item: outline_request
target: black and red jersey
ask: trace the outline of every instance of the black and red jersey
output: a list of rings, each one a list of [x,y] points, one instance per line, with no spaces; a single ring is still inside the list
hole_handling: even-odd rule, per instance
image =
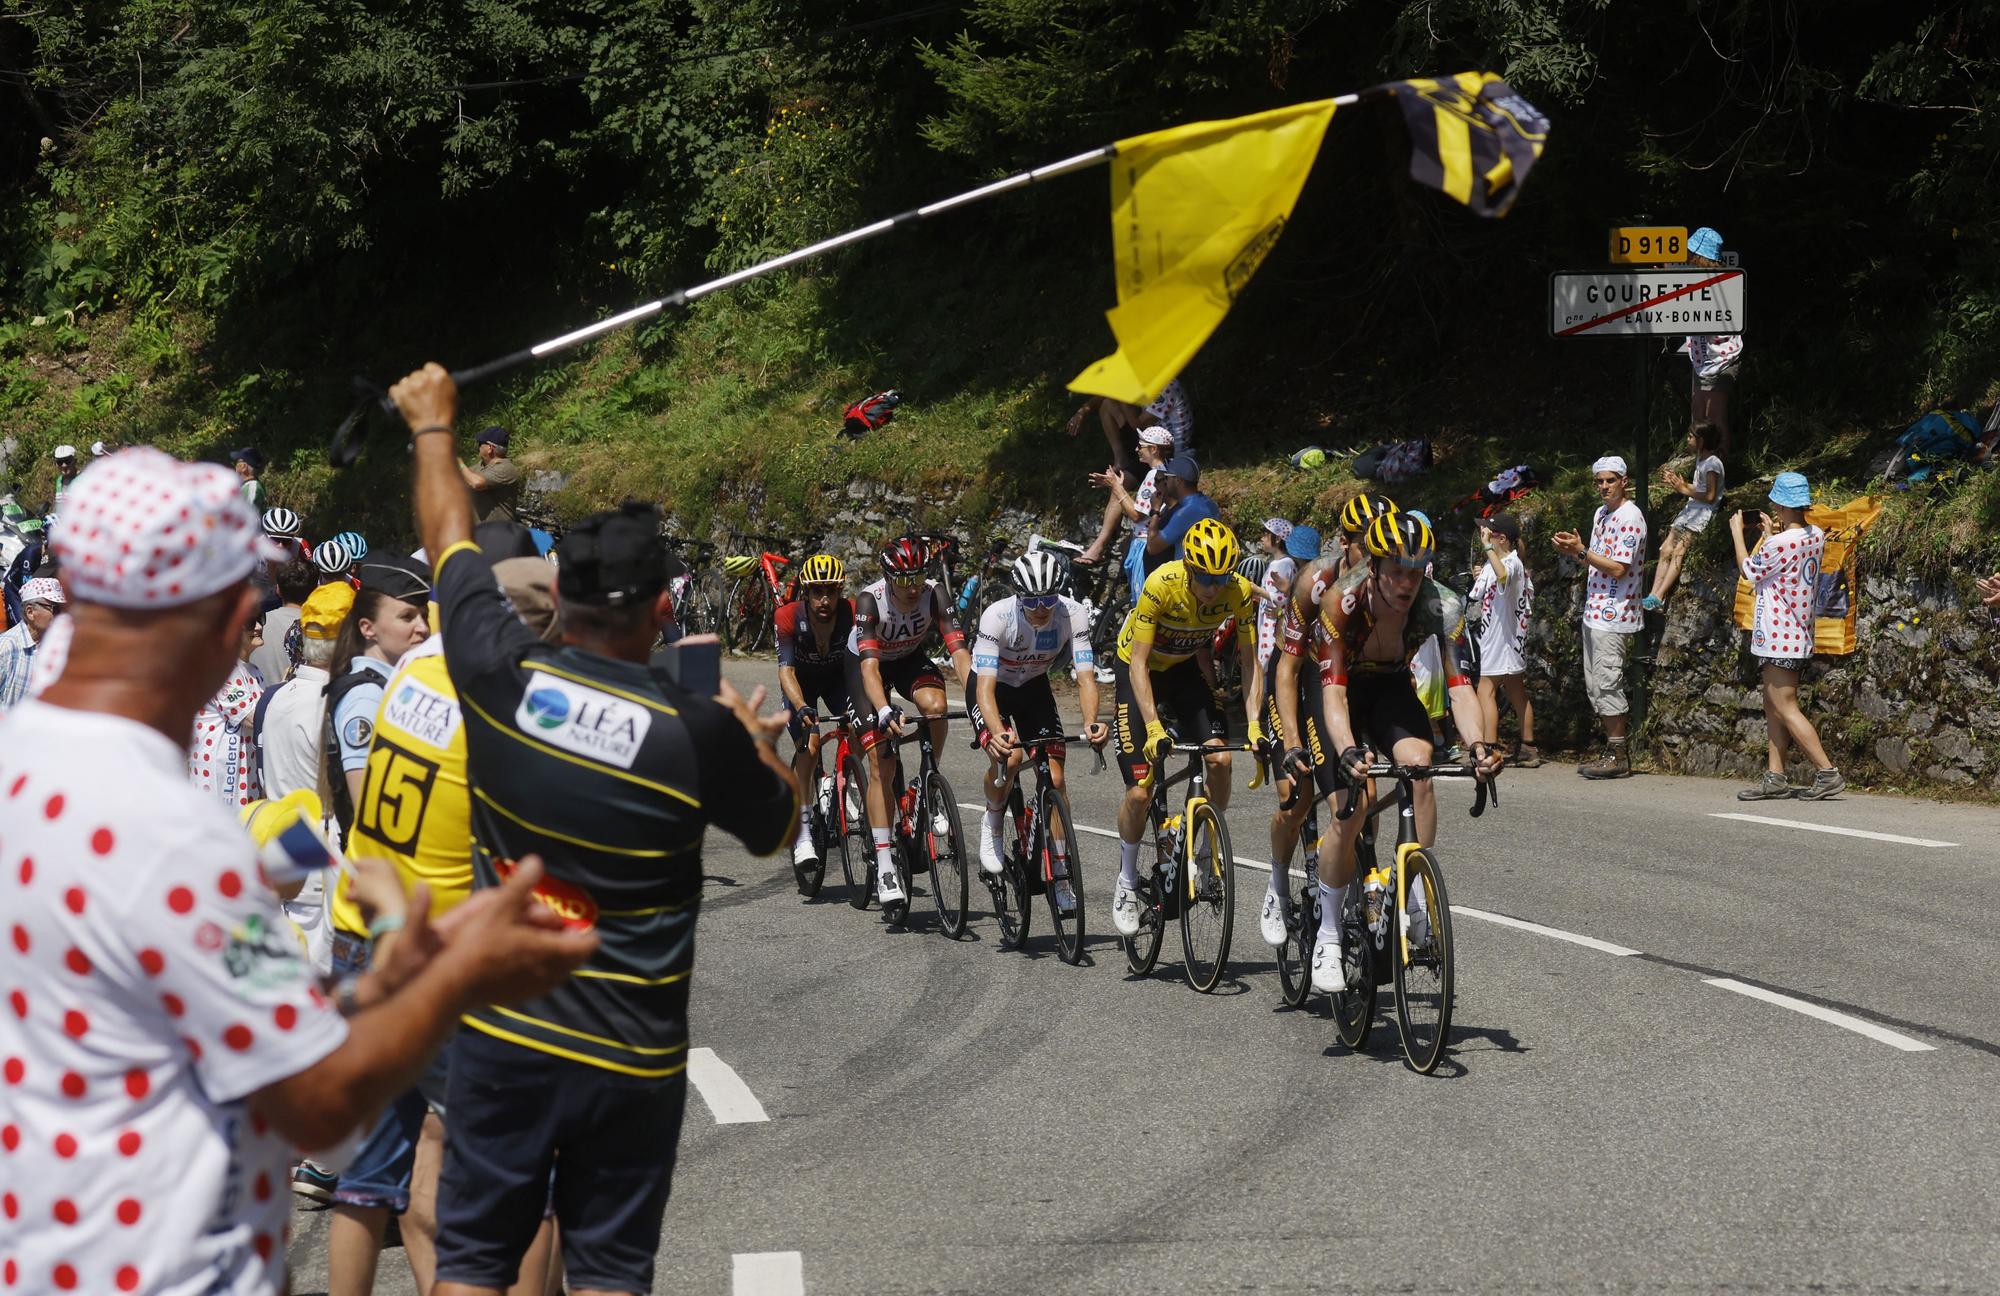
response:
[[[851,601],[843,598],[838,602],[825,643],[821,644],[806,601],[802,598],[787,602],[778,608],[774,617],[779,665],[803,671],[831,670],[841,665],[855,622],[855,608]]]

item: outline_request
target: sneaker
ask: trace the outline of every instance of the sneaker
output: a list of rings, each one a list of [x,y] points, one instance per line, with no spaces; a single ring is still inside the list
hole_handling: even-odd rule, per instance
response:
[[[1136,936],[1140,927],[1140,902],[1137,892],[1126,884],[1121,877],[1116,884],[1112,904],[1112,918],[1115,929],[1124,937]]]
[[[1273,948],[1281,948],[1287,941],[1285,905],[1284,897],[1278,893],[1267,889],[1260,917],[1260,932],[1265,943]]]
[[[309,1160],[301,1162],[293,1171],[291,1185],[294,1194],[325,1204],[331,1204],[334,1191],[338,1183],[338,1176],[328,1172]]]
[[[1767,770],[1755,786],[1739,790],[1736,797],[1740,801],[1757,801],[1777,799],[1790,799],[1797,795],[1797,790],[1789,784],[1783,775]]]
[[[1608,779],[1629,777],[1631,773],[1628,744],[1624,742],[1613,742],[1608,744],[1606,753],[1598,759],[1579,766],[1578,773],[1586,779]]]
[[[818,855],[809,828],[802,827],[795,842],[793,854],[795,864],[804,865],[816,862]]]
[[[1536,747],[1530,744],[1518,743],[1511,763],[1517,768],[1532,769],[1543,765],[1544,761]]]
[[[981,867],[988,875],[999,875],[1005,870],[997,836],[986,820],[982,816],[979,831],[979,854]]]
[[[1817,770],[1812,784],[1797,793],[1798,799],[1815,801],[1827,799],[1837,796],[1843,792],[1846,786],[1844,778],[1836,768]]]
[[[1453,764],[1465,764],[1468,758],[1468,753],[1464,745],[1455,743],[1447,750],[1446,763]]]
[[[907,902],[907,897],[896,869],[892,868],[878,870],[877,883],[877,896],[884,907]]]
[[[1058,878],[1051,883],[1052,893],[1058,912],[1067,915],[1076,913],[1076,899],[1069,878]]]
[[[1656,596],[1649,594],[1642,601],[1642,608],[1648,612],[1657,612],[1663,608],[1663,601]]]

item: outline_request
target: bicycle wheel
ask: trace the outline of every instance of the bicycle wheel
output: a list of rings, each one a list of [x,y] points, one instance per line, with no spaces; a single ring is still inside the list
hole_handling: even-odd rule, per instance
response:
[[[1184,952],[1184,971],[1191,986],[1202,994],[1212,992],[1226,971],[1233,924],[1234,902],[1234,865],[1225,822],[1208,801],[1197,804],[1189,816],[1186,853],[1187,880],[1183,882],[1181,924]]]
[[[1130,971],[1136,976],[1148,975],[1155,967],[1163,939],[1167,907],[1159,889],[1168,861],[1166,857],[1172,841],[1155,813],[1148,819],[1154,837],[1156,858],[1150,877],[1143,879],[1139,894],[1140,928],[1134,936],[1121,937]]]
[[[768,627],[770,618],[769,593],[760,572],[751,572],[738,577],[730,586],[724,606],[723,633],[726,647],[732,652],[745,654],[755,651]]]
[[[1280,979],[1282,1000],[1288,1007],[1299,1008],[1305,1004],[1311,993],[1310,964],[1318,927],[1315,878],[1308,877],[1301,890],[1286,898],[1286,940],[1274,953]]]
[[[931,887],[942,933],[952,940],[960,939],[965,930],[968,899],[968,869],[957,807],[951,787],[941,772],[933,768],[926,782],[925,800],[920,808],[920,839],[928,859]]]
[[[1372,1030],[1377,990],[1370,957],[1368,961],[1369,971],[1363,973],[1361,986],[1334,994],[1332,998],[1338,1036],[1344,1046],[1357,1052],[1364,1048]],[[1357,942],[1365,950],[1373,939],[1358,911],[1358,884],[1351,882],[1343,893],[1341,921],[1345,924],[1344,937],[1348,948],[1354,948]]]
[[[851,755],[840,764],[836,794],[838,799],[837,812],[842,818],[841,848],[844,879],[849,889],[848,901],[855,909],[866,910],[870,899],[873,867],[872,837],[868,824],[865,800],[865,789],[859,760]]]
[[[1398,911],[1391,927],[1390,941],[1398,1024],[1406,1060],[1412,1069],[1425,1075],[1435,1069],[1446,1047],[1454,999],[1454,970],[1449,907],[1438,861],[1431,851],[1419,848],[1408,856],[1405,868],[1409,903],[1407,912]],[[1405,937],[1399,950],[1396,933],[1400,930]]]
[[[1017,785],[1010,794],[1007,819],[1011,840],[1004,843],[1003,870],[1000,875],[981,874],[992,895],[1001,946],[1008,949],[1018,948],[1026,941],[1031,919],[1024,870],[1034,848],[1035,828],[1028,823],[1023,808],[1020,790]]]
[[[1074,900],[1074,907],[1066,914],[1059,906],[1056,883],[1051,879],[1045,888],[1050,917],[1062,961],[1075,966],[1083,956],[1085,924],[1085,898],[1078,848],[1081,841],[1072,828],[1066,798],[1061,791],[1051,787],[1046,798],[1046,817],[1036,834],[1040,851],[1029,867],[1044,868],[1043,877],[1067,875]]]

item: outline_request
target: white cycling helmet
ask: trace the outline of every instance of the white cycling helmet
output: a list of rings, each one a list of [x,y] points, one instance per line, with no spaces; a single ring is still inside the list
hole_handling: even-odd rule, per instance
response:
[[[323,574],[330,577],[345,575],[354,562],[353,555],[342,541],[336,539],[323,542],[312,550],[313,565]]]
[[[273,507],[265,511],[262,516],[262,525],[267,534],[276,537],[294,538],[298,536],[301,526],[301,519],[294,511],[279,507]]]
[[[1012,583],[1017,594],[1027,598],[1059,593],[1066,577],[1065,565],[1053,554],[1040,550],[1024,554],[1012,566]]]

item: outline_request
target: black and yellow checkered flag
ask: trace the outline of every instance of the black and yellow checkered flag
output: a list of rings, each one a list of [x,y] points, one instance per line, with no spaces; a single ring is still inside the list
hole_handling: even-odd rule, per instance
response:
[[[1392,92],[1402,110],[1412,143],[1411,179],[1447,194],[1480,216],[1501,217],[1511,208],[1528,173],[1544,149],[1550,124],[1542,113],[1493,73],[1469,72],[1443,78],[1420,78],[1374,87],[1375,92]]]

